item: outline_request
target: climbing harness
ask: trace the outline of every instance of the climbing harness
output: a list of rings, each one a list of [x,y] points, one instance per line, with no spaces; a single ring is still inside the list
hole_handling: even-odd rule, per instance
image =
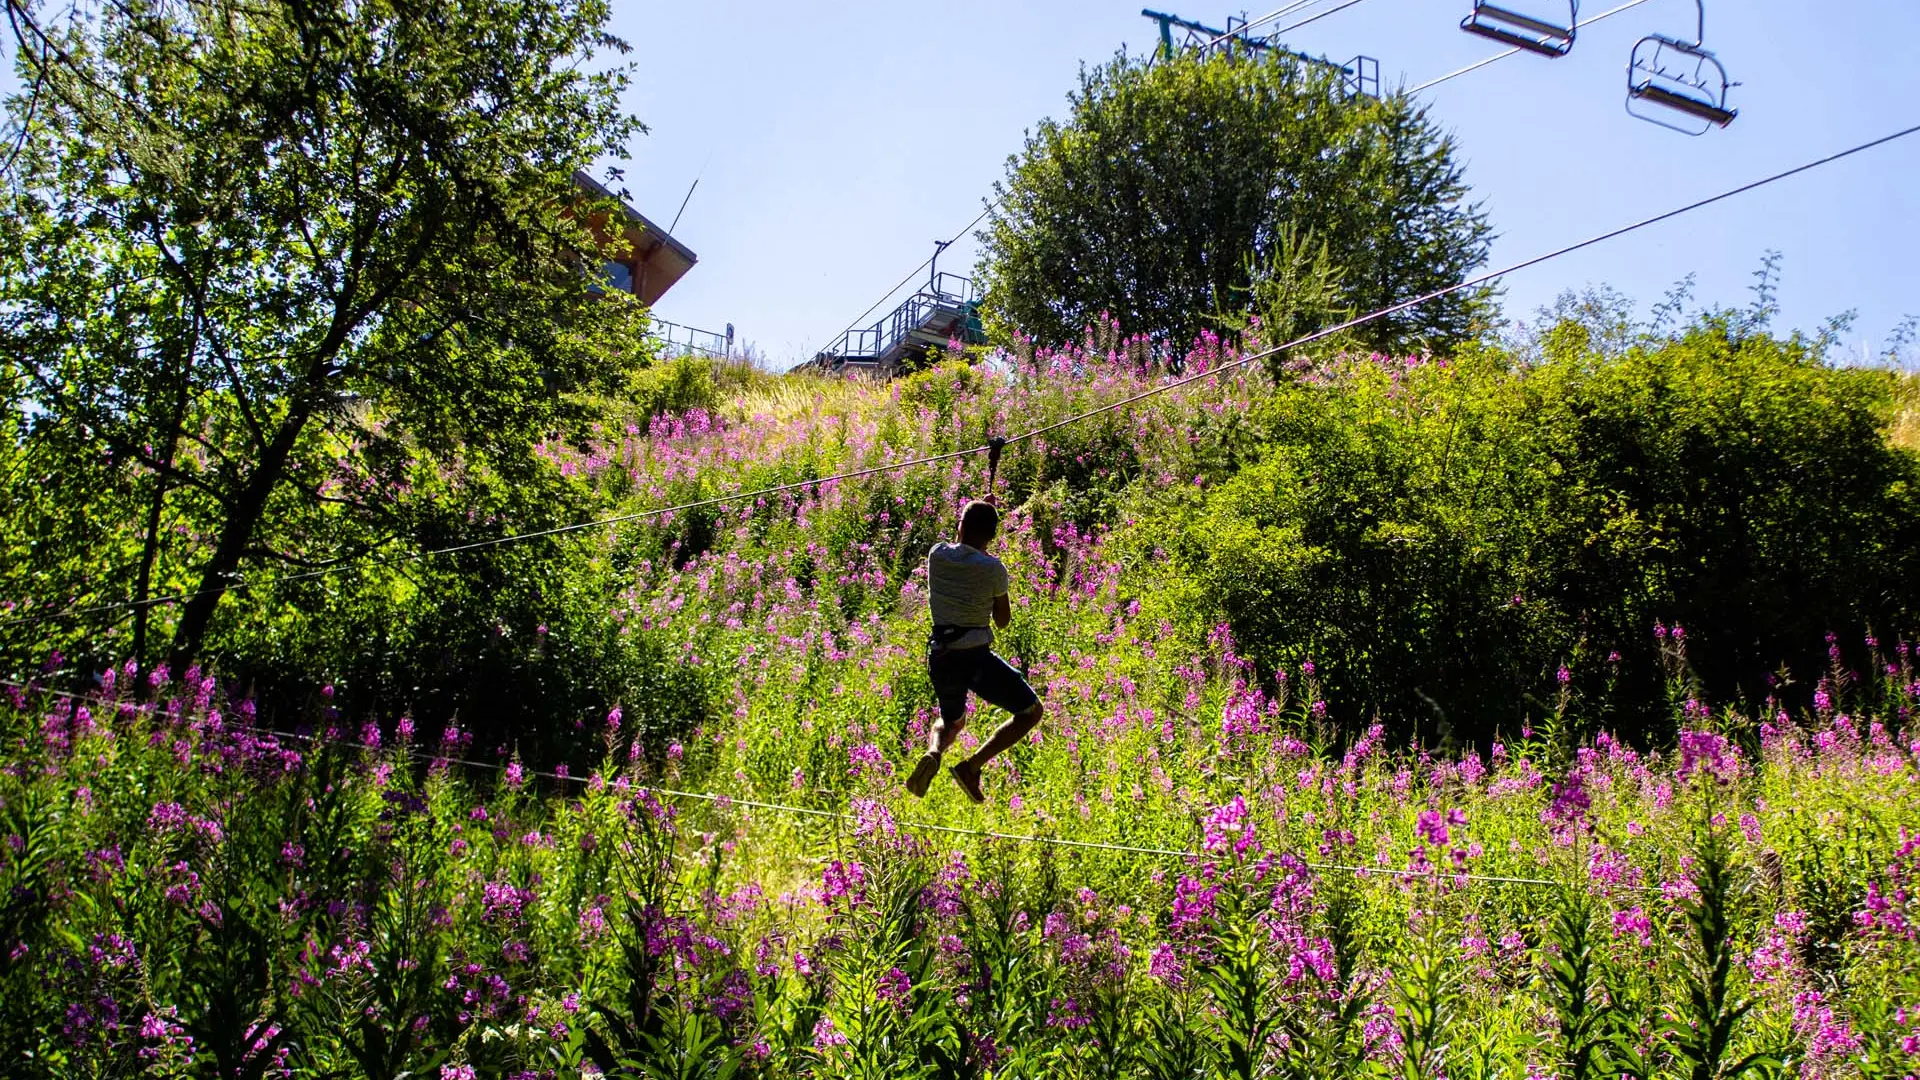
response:
[[[1462,30],[1523,50],[1551,58],[1566,56],[1573,47],[1577,31],[1577,0],[1567,0],[1568,11],[1565,21],[1522,13],[1480,0],[1475,0],[1472,12],[1459,24]]]
[[[1703,135],[1714,126],[1725,127],[1735,119],[1738,111],[1728,107],[1728,92],[1736,83],[1730,82],[1725,68],[1704,45],[1704,0],[1696,0],[1698,19],[1695,40],[1690,43],[1655,33],[1642,38],[1632,49],[1627,70],[1628,82],[1627,111],[1636,117],[1691,136]],[[1675,122],[1675,111],[1690,120]]]

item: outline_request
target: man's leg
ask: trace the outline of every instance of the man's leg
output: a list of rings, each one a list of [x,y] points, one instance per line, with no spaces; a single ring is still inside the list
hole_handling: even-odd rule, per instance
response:
[[[980,786],[981,769],[994,758],[1017,745],[1042,721],[1044,708],[1038,697],[1021,676],[997,656],[988,655],[973,679],[972,689],[991,703],[1008,709],[1012,714],[971,757],[953,766],[949,771],[974,802],[984,802],[984,795]]]
[[[969,760],[977,767],[983,767],[995,757],[1016,745],[1030,733],[1041,721],[1044,711],[1043,705],[1037,701],[1026,711],[1012,716],[995,730],[987,742]]]
[[[944,754],[966,727],[963,704],[951,719],[946,715],[944,707],[936,717],[928,735],[928,752],[937,755]]]
[[[906,789],[916,797],[923,797],[937,772],[943,755],[964,728],[968,672],[961,670],[967,658],[954,656],[945,650],[936,650],[929,653],[929,673],[938,701],[938,714],[928,734],[928,748],[916,763],[905,782]]]

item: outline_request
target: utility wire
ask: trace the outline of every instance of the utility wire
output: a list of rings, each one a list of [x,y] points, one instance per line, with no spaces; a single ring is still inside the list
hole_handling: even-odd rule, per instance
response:
[[[1920,132],[1920,125],[1914,125],[1673,209],[1310,333],[1294,340],[1259,351],[1201,373],[1180,378],[1104,406],[1082,412],[1005,439],[1003,446],[1028,441],[1056,430],[1293,349],[1593,246],[1824,166]],[[828,476],[541,530],[492,538],[376,560],[374,565],[415,560],[497,546],[521,540],[550,537],[775,494],[965,457],[991,449],[989,443],[975,447],[854,470]],[[237,591],[322,577],[361,563],[353,562],[252,582],[159,597],[0,620],[5,625],[175,603],[216,592]]]
[[[1467,74],[1522,51],[1519,47],[1513,47],[1462,68],[1407,89],[1403,92],[1410,95],[1433,87],[1463,75]],[[1573,30],[1582,29],[1647,2],[1649,0],[1630,0],[1626,3],[1574,24]]]

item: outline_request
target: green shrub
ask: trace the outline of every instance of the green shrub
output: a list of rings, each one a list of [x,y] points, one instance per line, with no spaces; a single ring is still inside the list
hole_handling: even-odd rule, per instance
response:
[[[1776,664],[1810,680],[1827,667],[1825,635],[1905,625],[1920,608],[1920,473],[1913,455],[1888,444],[1889,380],[1883,373],[1826,368],[1800,342],[1735,334],[1727,320],[1708,319],[1676,339],[1604,358],[1573,334],[1552,342],[1542,363],[1521,367],[1499,352],[1466,351],[1452,364],[1353,359],[1279,389],[1256,412],[1258,459],[1201,498],[1165,508],[1142,526],[1174,559],[1161,577],[1197,633],[1209,619],[1226,618],[1242,645],[1270,671],[1313,659],[1330,698],[1350,721],[1377,714],[1410,730],[1480,737],[1555,712],[1559,667],[1568,664],[1575,701],[1606,698],[1609,724],[1640,733],[1665,714],[1665,686],[1652,633],[1656,620],[1682,627],[1704,691],[1718,699],[1763,697]]]

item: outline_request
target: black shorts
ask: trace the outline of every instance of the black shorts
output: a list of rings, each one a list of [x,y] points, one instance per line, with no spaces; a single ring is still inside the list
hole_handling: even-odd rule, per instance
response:
[[[941,715],[945,724],[950,726],[959,722],[965,712],[967,693],[971,691],[990,704],[1015,714],[1026,712],[1038,703],[1038,697],[1022,676],[987,646],[962,649],[929,648],[929,673],[938,698]]]

